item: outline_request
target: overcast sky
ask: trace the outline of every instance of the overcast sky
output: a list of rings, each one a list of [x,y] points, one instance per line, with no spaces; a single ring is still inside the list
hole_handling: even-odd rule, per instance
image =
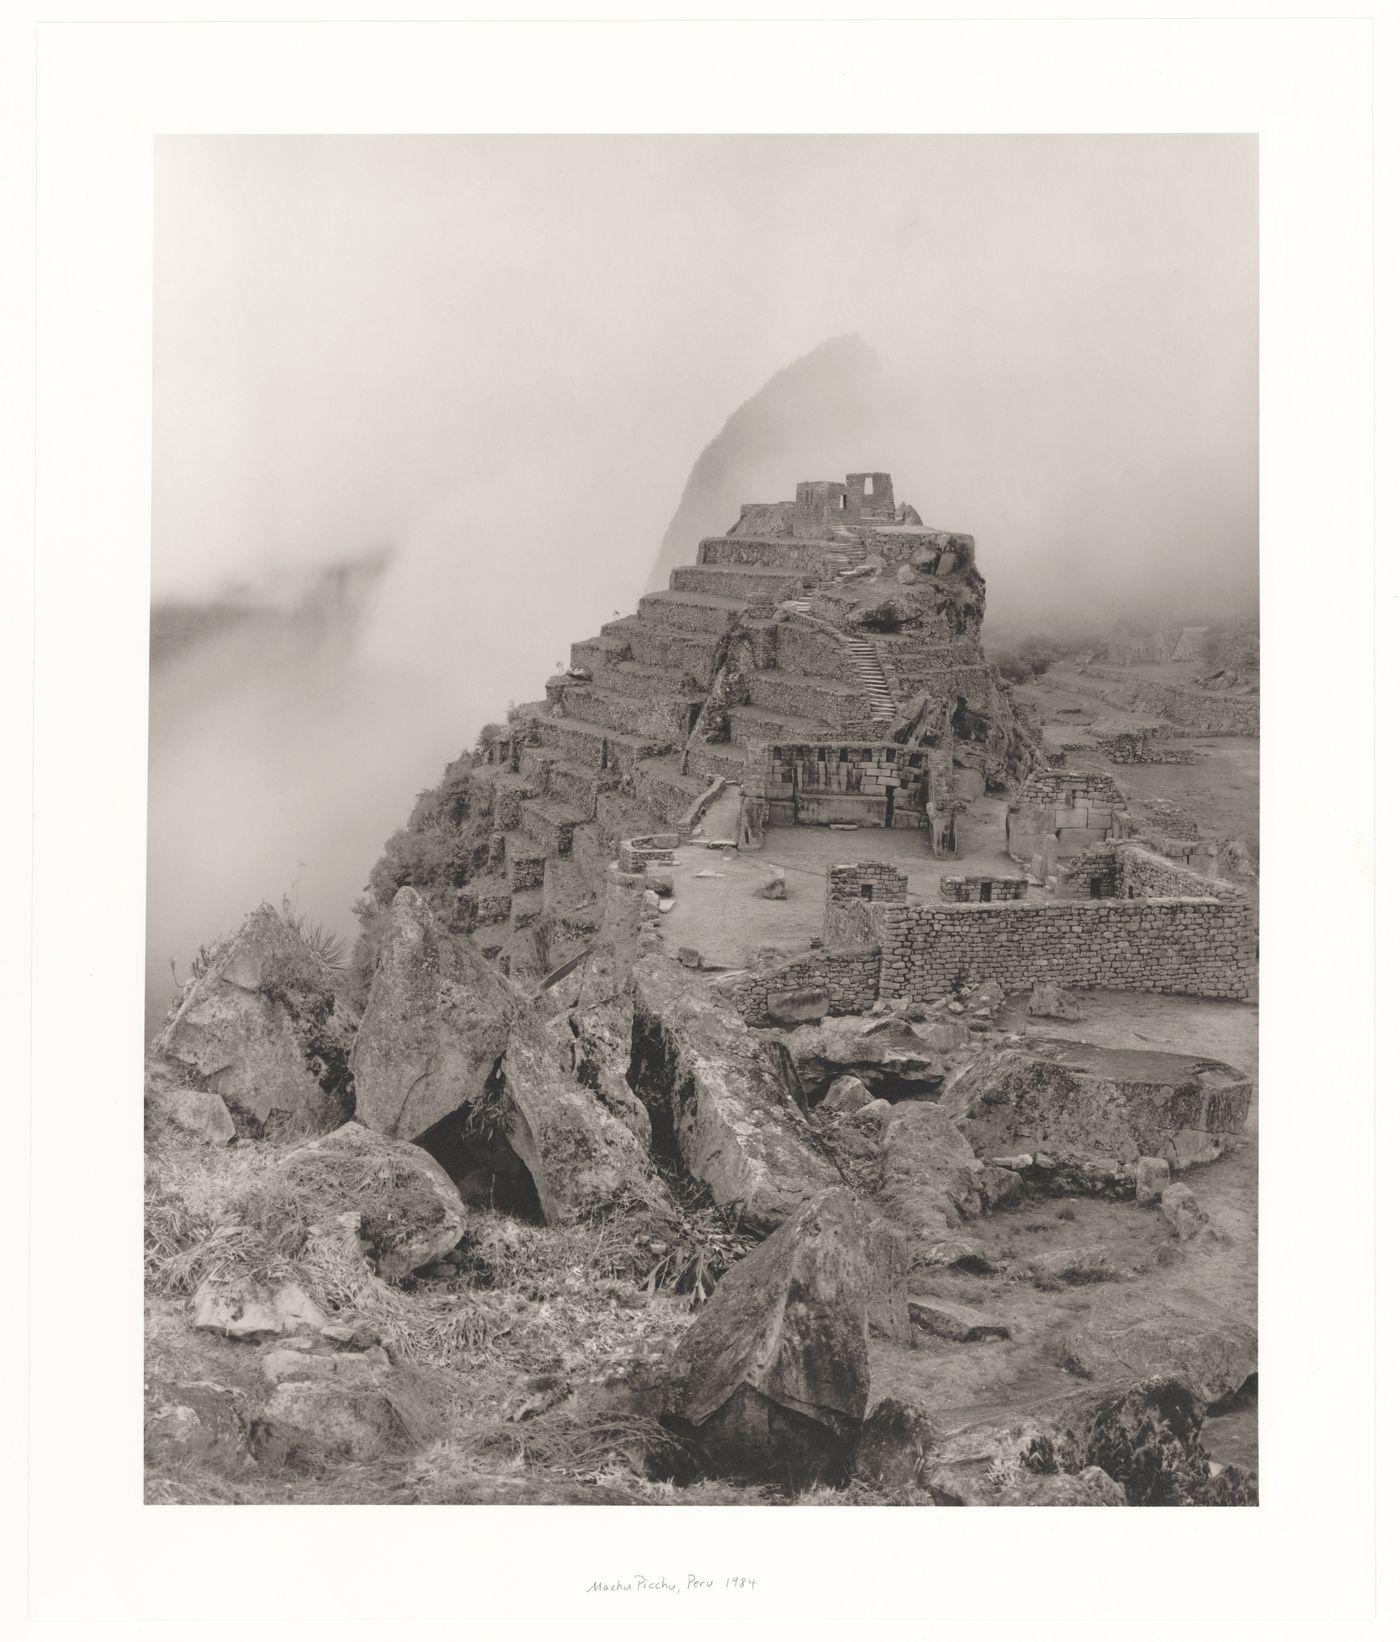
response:
[[[623,598],[652,555],[696,456],[727,415],[775,371],[832,335],[857,331],[923,399],[900,423],[905,444],[895,486],[930,521],[976,534],[984,570],[1037,577],[1068,552],[1110,571],[1178,557],[1193,574],[1248,583],[1256,551],[1257,364],[1256,150],[1252,138],[506,138],[173,139],[160,145],[157,178],[155,593],[184,594],[389,543],[504,571],[537,579],[574,616]],[[851,467],[895,465],[859,451]]]

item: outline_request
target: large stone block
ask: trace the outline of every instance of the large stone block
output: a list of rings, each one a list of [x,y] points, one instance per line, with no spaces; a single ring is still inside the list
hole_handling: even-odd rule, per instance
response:
[[[979,1155],[1030,1152],[1070,1161],[1107,1158],[1132,1166],[1140,1156],[1163,1158],[1175,1169],[1217,1157],[1244,1131],[1253,1094],[1252,1081],[1225,1063],[1163,1052],[1107,1049],[1094,1045],[1047,1039],[1028,1039],[1012,1046],[984,1051],[973,1058],[945,1087],[944,1104],[961,1124]]]

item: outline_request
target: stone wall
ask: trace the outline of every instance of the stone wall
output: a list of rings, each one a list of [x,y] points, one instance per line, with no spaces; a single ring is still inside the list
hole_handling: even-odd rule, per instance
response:
[[[882,862],[859,862],[847,864],[834,864],[827,869],[824,907],[823,942],[830,949],[871,945],[877,937],[868,910],[877,902],[903,903],[907,897],[907,876],[891,864]]]
[[[1054,865],[1055,895],[1061,899],[1118,899],[1123,893],[1120,888],[1120,857],[1114,845],[1106,844],[1075,855],[1059,858]]]
[[[643,761],[635,764],[627,777],[631,794],[653,814],[669,826],[680,828],[687,813],[697,801],[699,783],[697,778],[680,775],[674,767]]]
[[[1064,985],[1242,999],[1250,995],[1254,933],[1248,906],[1241,898],[1202,897],[1189,899],[1085,901],[964,906],[875,904],[869,911],[882,948],[881,995],[931,1002],[970,980],[995,980],[1009,990],[1025,990],[1041,979]]]
[[[674,851],[679,846],[679,836],[674,833],[661,833],[622,840],[619,853],[619,865],[622,871],[629,873],[642,873],[647,865],[675,865]]]
[[[774,630],[777,666],[785,673],[807,675],[828,680],[836,679],[859,687],[860,677],[851,655],[835,636],[812,622],[800,620],[785,620],[777,623]]]
[[[1111,776],[1105,773],[1040,768],[1029,775],[1006,812],[1007,852],[1022,863],[1044,858],[1044,840],[1048,834],[1070,849],[1083,848],[1121,834],[1126,819],[1126,805]]]
[[[788,1005],[801,998],[805,1005],[801,1012],[813,1019],[825,1014],[852,1014],[866,1012],[878,999],[881,964],[880,948],[871,945],[832,951],[818,949],[762,974],[746,971],[725,977],[721,987],[748,1025],[762,1025],[773,1019],[773,1010],[784,1016]]]
[[[745,765],[743,794],[768,800],[768,825],[821,825],[840,820],[862,826],[916,829],[926,825],[928,751],[896,744],[824,743],[753,745]]]
[[[1235,887],[1221,880],[1205,877],[1189,868],[1138,846],[1121,844],[1116,851],[1119,862],[1118,894],[1128,899],[1211,896],[1232,899],[1241,895]]]
[[[1157,740],[1157,731],[1153,728],[1120,730],[1096,736],[1096,745],[1114,764],[1193,764],[1197,758],[1196,750],[1189,746],[1163,746]],[[1064,744],[1063,751],[1071,751],[1071,744]]]
[[[1024,877],[990,876],[947,876],[940,877],[939,890],[940,900],[946,903],[991,903],[1026,899],[1028,884]]]
[[[748,676],[748,705],[759,710],[767,709],[789,717],[804,718],[831,725],[837,735],[859,736],[871,720],[869,702],[863,691],[827,678],[778,672],[757,671]]]
[[[769,567],[811,571],[820,571],[826,559],[839,551],[833,543],[819,544],[808,541],[778,539],[740,533],[733,536],[702,539],[696,563],[707,565],[760,564]]]

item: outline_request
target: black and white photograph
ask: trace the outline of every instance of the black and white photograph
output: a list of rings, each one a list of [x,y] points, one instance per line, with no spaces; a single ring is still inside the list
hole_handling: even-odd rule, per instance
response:
[[[1250,137],[171,138],[156,148],[146,1230],[148,1499],[156,1503],[1246,1506],[1256,1503],[1257,886],[1258,882],[1257,149]]]
[[[1377,1621],[1377,1226],[1393,1141],[1376,1086],[1384,749],[1375,714],[1387,498],[1375,360],[1381,255],[1372,20],[1186,17],[1176,19],[47,23],[24,39],[33,130],[16,144],[37,342],[21,401],[7,679],[27,871],[7,915],[24,981],[6,990],[26,1118],[8,1161],[27,1272],[21,1584],[27,1632],[247,1634],[266,1623],[596,1636],[696,1625],[1075,1637],[1145,1620],[1169,1636]]]

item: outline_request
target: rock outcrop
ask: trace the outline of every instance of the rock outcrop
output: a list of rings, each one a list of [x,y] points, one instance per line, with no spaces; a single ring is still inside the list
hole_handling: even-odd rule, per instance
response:
[[[724,1277],[678,1349],[678,1383],[671,1412],[716,1469],[762,1473],[784,1471],[817,1477],[844,1460],[860,1430],[869,1389],[867,1340],[870,1312],[889,1312],[889,1270],[873,1265],[868,1252],[869,1216],[852,1194],[841,1188],[815,1197]]]
[[[550,1032],[543,1009],[491,965],[471,942],[446,931],[423,898],[408,886],[395,895],[391,924],[356,1045],[357,1117],[385,1135],[415,1138],[461,1182],[485,1181],[479,1195],[540,1216],[549,1224],[565,1223],[612,1205],[630,1193],[644,1198],[655,1191],[648,1154],[635,1121],[630,1125],[614,1114],[605,1099],[570,1076],[559,1036]],[[624,1114],[640,1113],[634,1098]]]
[[[978,1054],[946,1084],[943,1100],[981,1155],[1027,1151],[1074,1164],[1107,1160],[1120,1164],[1131,1183],[1139,1156],[1164,1158],[1174,1170],[1220,1156],[1244,1130],[1253,1093],[1251,1080],[1220,1062],[1152,1051],[1118,1050],[1050,1039],[1031,1039]]]
[[[389,926],[355,1044],[356,1114],[361,1122],[390,1137],[414,1140],[448,1115],[483,1099],[506,1051],[515,1004],[509,983],[471,942],[455,938],[443,929],[422,895],[406,886],[393,897]]]
[[[983,1203],[979,1184],[980,1166],[967,1140],[940,1105],[909,1100],[891,1108],[884,1122],[880,1145],[879,1203],[892,1220],[907,1232],[916,1263],[925,1248],[943,1241],[962,1219],[980,1213]]]
[[[340,995],[337,975],[302,938],[289,918],[265,903],[247,919],[235,935],[213,951],[151,1046],[157,1065],[216,1095],[264,1123],[276,1113],[306,1128],[331,1128],[350,1114],[352,1096],[349,1057],[356,1021]]]
[[[1236,1394],[1258,1367],[1258,1337],[1253,1326],[1192,1289],[1181,1287],[1158,1293],[1145,1313],[1140,1301],[1114,1290],[1100,1290],[1069,1340],[1069,1350],[1078,1370],[1100,1380],[1139,1380],[1156,1376],[1173,1376],[1190,1380],[1207,1406]]]
[[[505,1138],[531,1175],[546,1224],[564,1224],[630,1200],[652,1201],[661,1194],[648,1155],[636,1133],[616,1117],[593,1092],[573,1081],[561,1067],[541,1024],[523,1009],[513,1022],[501,1070],[500,1108]]]
[[[939,1023],[925,1027],[892,1015],[872,1016],[827,1016],[818,1022],[801,1025],[781,1037],[796,1067],[806,1095],[817,1096],[834,1078],[848,1076],[859,1078],[873,1095],[920,1093],[932,1096],[941,1088],[947,1069],[947,1049],[968,1039],[967,1029],[958,1023]]]
[[[806,1200],[841,1182],[837,1171],[815,1145],[799,1101],[801,1089],[785,1048],[749,1032],[733,1009],[709,989],[698,986],[680,968],[657,956],[640,960],[634,975],[635,1031],[631,1083],[652,1112],[653,1126],[673,1136],[676,1154],[688,1172],[707,1187],[718,1205],[733,1208],[744,1225],[762,1232],[772,1231]]]

